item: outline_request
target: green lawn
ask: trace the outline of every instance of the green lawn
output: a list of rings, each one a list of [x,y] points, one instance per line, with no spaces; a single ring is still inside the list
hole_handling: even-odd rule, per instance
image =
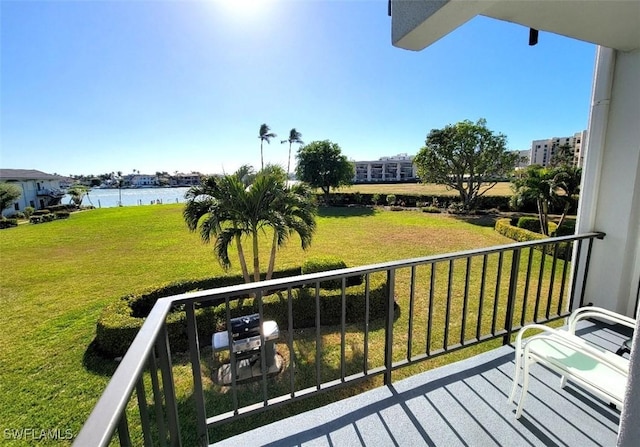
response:
[[[3,309],[0,319],[0,426],[1,430],[27,427],[78,431],[99,397],[115,367],[115,362],[98,359],[89,347],[95,335],[95,323],[103,306],[124,294],[181,279],[205,277],[224,273],[212,256],[212,248],[201,243],[197,234],[189,233],[181,218],[182,204],[101,209],[72,214],[71,219],[36,225],[22,225],[17,228],[0,231],[0,252],[2,263],[0,282],[0,303]],[[278,254],[277,267],[298,266],[306,257],[325,254],[336,254],[352,266],[503,244],[511,242],[488,227],[477,226],[445,215],[434,215],[411,211],[395,212],[365,209],[346,208],[325,210],[318,219],[318,229],[310,250],[303,252],[295,238]],[[189,408],[190,368],[177,357],[175,371],[181,408]],[[223,436],[273,417],[266,415],[224,429],[219,433]],[[404,272],[399,275],[398,294],[406,297],[407,289]],[[285,406],[279,416],[298,411],[309,403]],[[359,340],[357,332],[350,344],[350,357],[355,358]],[[265,235],[262,247],[262,261],[265,266],[269,235]],[[188,415],[182,418],[183,433],[192,429]],[[336,333],[326,332],[325,343],[330,345]],[[406,325],[406,308],[397,324]],[[328,350],[325,355],[329,364],[335,352]],[[311,403],[320,403],[333,396],[317,398]],[[208,389],[208,397],[215,395],[216,389]],[[233,263],[233,273],[238,273],[237,261]],[[303,333],[299,347],[305,345]],[[312,354],[316,347],[308,346]],[[210,358],[205,349],[203,357]],[[16,442],[10,445],[29,445]]]

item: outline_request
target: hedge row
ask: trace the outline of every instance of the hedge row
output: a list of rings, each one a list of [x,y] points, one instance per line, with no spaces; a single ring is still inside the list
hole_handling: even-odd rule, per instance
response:
[[[198,290],[211,289],[243,283],[242,277],[238,275],[221,277],[172,283],[160,288],[122,297],[106,307],[97,321],[96,336],[97,347],[105,354],[113,357],[124,355],[154,304],[160,298]],[[213,332],[226,329],[226,307],[224,303],[213,306],[202,306],[196,309],[196,318],[200,343],[204,346],[210,345]],[[292,290],[293,326],[299,328],[314,326],[316,314],[315,287]],[[354,277],[345,290],[346,304],[346,322],[364,321],[364,302],[365,288],[361,277]],[[188,342],[186,328],[186,314],[180,306],[172,310],[167,318],[166,323],[172,349],[178,351],[188,350]],[[320,289],[320,320],[322,325],[331,325],[341,323],[341,290],[332,290]],[[275,320],[281,328],[288,328],[288,311],[287,292],[277,291],[263,298],[263,310],[265,319]],[[384,280],[376,280],[373,276],[370,281],[370,320],[383,318],[386,307],[386,289]],[[258,303],[252,297],[236,297],[230,304],[230,312],[232,317],[258,312]],[[293,276],[300,274],[300,268],[274,272],[273,278]]]
[[[439,208],[448,208],[454,204],[458,204],[460,200],[458,196],[441,195],[399,194],[389,194],[396,197],[393,199],[394,205],[406,207],[412,207],[435,206]],[[387,196],[389,195],[353,192],[355,193],[330,193],[328,205],[335,206],[362,205],[366,206],[377,205],[387,205]],[[482,196],[477,199],[476,209],[497,209],[502,211],[506,211],[510,209],[510,196]],[[324,196],[321,194],[317,194],[317,201],[324,204]]]
[[[0,229],[15,227],[18,225],[17,219],[0,219]]]
[[[499,233],[509,238],[519,242],[524,242],[548,239],[550,237],[539,233],[515,226],[510,218],[504,218],[496,220],[495,230]],[[558,250],[558,257],[561,259],[565,259],[570,260],[571,252],[571,243],[560,243]],[[553,245],[550,244],[536,247],[536,249],[543,250],[546,254],[553,255],[555,249]]]

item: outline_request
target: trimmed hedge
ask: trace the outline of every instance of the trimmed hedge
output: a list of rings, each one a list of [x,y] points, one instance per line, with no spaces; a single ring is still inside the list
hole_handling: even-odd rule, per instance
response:
[[[495,231],[507,237],[519,242],[534,241],[547,239],[550,237],[512,225],[512,220],[508,218],[505,218],[496,220]],[[571,254],[571,243],[563,243],[559,245],[558,252],[558,258],[563,259],[570,260]],[[543,246],[536,247],[536,249],[543,250],[546,254],[553,255],[554,250],[554,246],[550,245],[545,245]]]
[[[228,276],[172,283],[159,288],[122,297],[105,307],[98,320],[96,330],[96,344],[104,354],[115,357],[124,355],[154,304],[158,299],[178,294],[239,284],[244,281],[240,275]],[[226,306],[218,302],[206,303],[195,310],[199,338],[202,346],[210,345],[213,332],[226,329]],[[315,287],[292,290],[293,326],[299,328],[314,326],[316,314]],[[189,349],[186,328],[186,314],[179,305],[168,315],[166,323],[172,350],[183,351]],[[282,329],[288,328],[288,312],[287,293],[283,291],[275,291],[263,298],[263,310],[265,319],[275,320]],[[341,320],[341,290],[330,290],[320,289],[320,320],[323,325],[339,324]],[[365,286],[359,277],[360,284],[348,286],[345,291],[346,301],[346,322],[364,321],[365,297]],[[386,281],[372,276],[370,280],[370,320],[383,318],[386,308]],[[238,297],[229,303],[232,317],[258,312],[258,304],[252,297]],[[294,276],[301,273],[301,268],[296,268],[274,272],[273,278]]]
[[[386,196],[382,195],[378,193],[374,194],[356,192],[352,193],[330,193],[328,203],[324,203],[324,195],[320,193],[317,194],[317,202],[323,204],[333,206],[364,205],[366,206],[386,204]],[[421,207],[420,205],[437,203],[440,208],[447,208],[452,204],[461,202],[459,196],[442,195],[400,194],[395,194],[395,203],[399,204],[402,203],[404,207]],[[502,211],[506,211],[510,210],[510,202],[511,196],[481,196],[477,198],[476,209],[498,209]],[[526,207],[523,211],[535,211],[535,206],[530,210]]]
[[[301,270],[301,274],[308,274],[348,268],[345,262],[339,258],[334,256],[324,256],[322,257],[315,257],[307,259],[303,264]],[[320,282],[320,288],[329,290],[341,289],[342,285],[342,281],[339,278],[334,280],[328,280]],[[358,275],[346,278],[346,283],[347,287],[362,284],[362,275]]]
[[[0,229],[4,229],[18,226],[18,224],[17,219],[0,219]]]
[[[538,217],[523,216],[518,219],[516,225],[517,227],[531,231],[539,234],[541,229],[540,225],[540,221]],[[548,226],[549,234],[554,234],[557,229],[557,225],[553,222],[548,222]]]

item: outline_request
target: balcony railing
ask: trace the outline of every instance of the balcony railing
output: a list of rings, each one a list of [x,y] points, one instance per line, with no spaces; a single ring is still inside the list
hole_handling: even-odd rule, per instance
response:
[[[185,311],[189,361],[193,378],[193,399],[185,400],[196,407],[187,411],[197,418],[188,444],[209,445],[209,431],[220,424],[333,389],[357,383],[382,375],[385,384],[391,383],[394,370],[492,339],[501,339],[503,344],[509,344],[513,333],[529,322],[548,322],[565,317],[574,308],[584,304],[584,291],[594,239],[603,239],[604,233],[583,234],[378,264],[207,290],[164,298],[157,301],[74,443],[78,446],[106,446],[117,435],[121,445],[132,445],[126,409],[135,393],[140,441],[147,445],[183,445],[167,319],[171,312]],[[230,319],[242,300],[253,298],[260,316],[270,318],[270,303],[276,302],[286,310],[278,323],[281,331],[279,349],[289,359],[276,387],[266,372],[264,337],[261,333],[260,396],[245,392],[234,374],[226,393],[211,393],[210,370],[202,356],[201,345],[217,328],[198,328],[197,310],[216,304],[226,325],[228,340],[232,339]],[[323,321],[328,313],[321,290],[327,281],[337,281],[340,287],[334,295],[339,303],[330,327]],[[299,330],[302,317],[294,311],[302,289],[306,292],[306,311],[312,313],[310,328]],[[363,308],[353,307],[354,294],[349,286],[355,278],[362,278],[358,299]],[[327,356],[339,357],[339,368],[328,366]],[[237,362],[235,354],[228,354],[232,372]],[[256,400],[241,406],[248,394]],[[224,401],[226,405],[216,406],[212,400]],[[215,414],[207,414],[212,407],[219,409]],[[209,334],[203,339],[198,338],[203,332]]]

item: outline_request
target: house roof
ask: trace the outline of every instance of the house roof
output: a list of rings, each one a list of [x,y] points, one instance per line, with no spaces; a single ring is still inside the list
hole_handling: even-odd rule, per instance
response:
[[[0,180],[6,181],[9,180],[59,180],[63,178],[62,176],[54,175],[31,169],[0,169]]]

